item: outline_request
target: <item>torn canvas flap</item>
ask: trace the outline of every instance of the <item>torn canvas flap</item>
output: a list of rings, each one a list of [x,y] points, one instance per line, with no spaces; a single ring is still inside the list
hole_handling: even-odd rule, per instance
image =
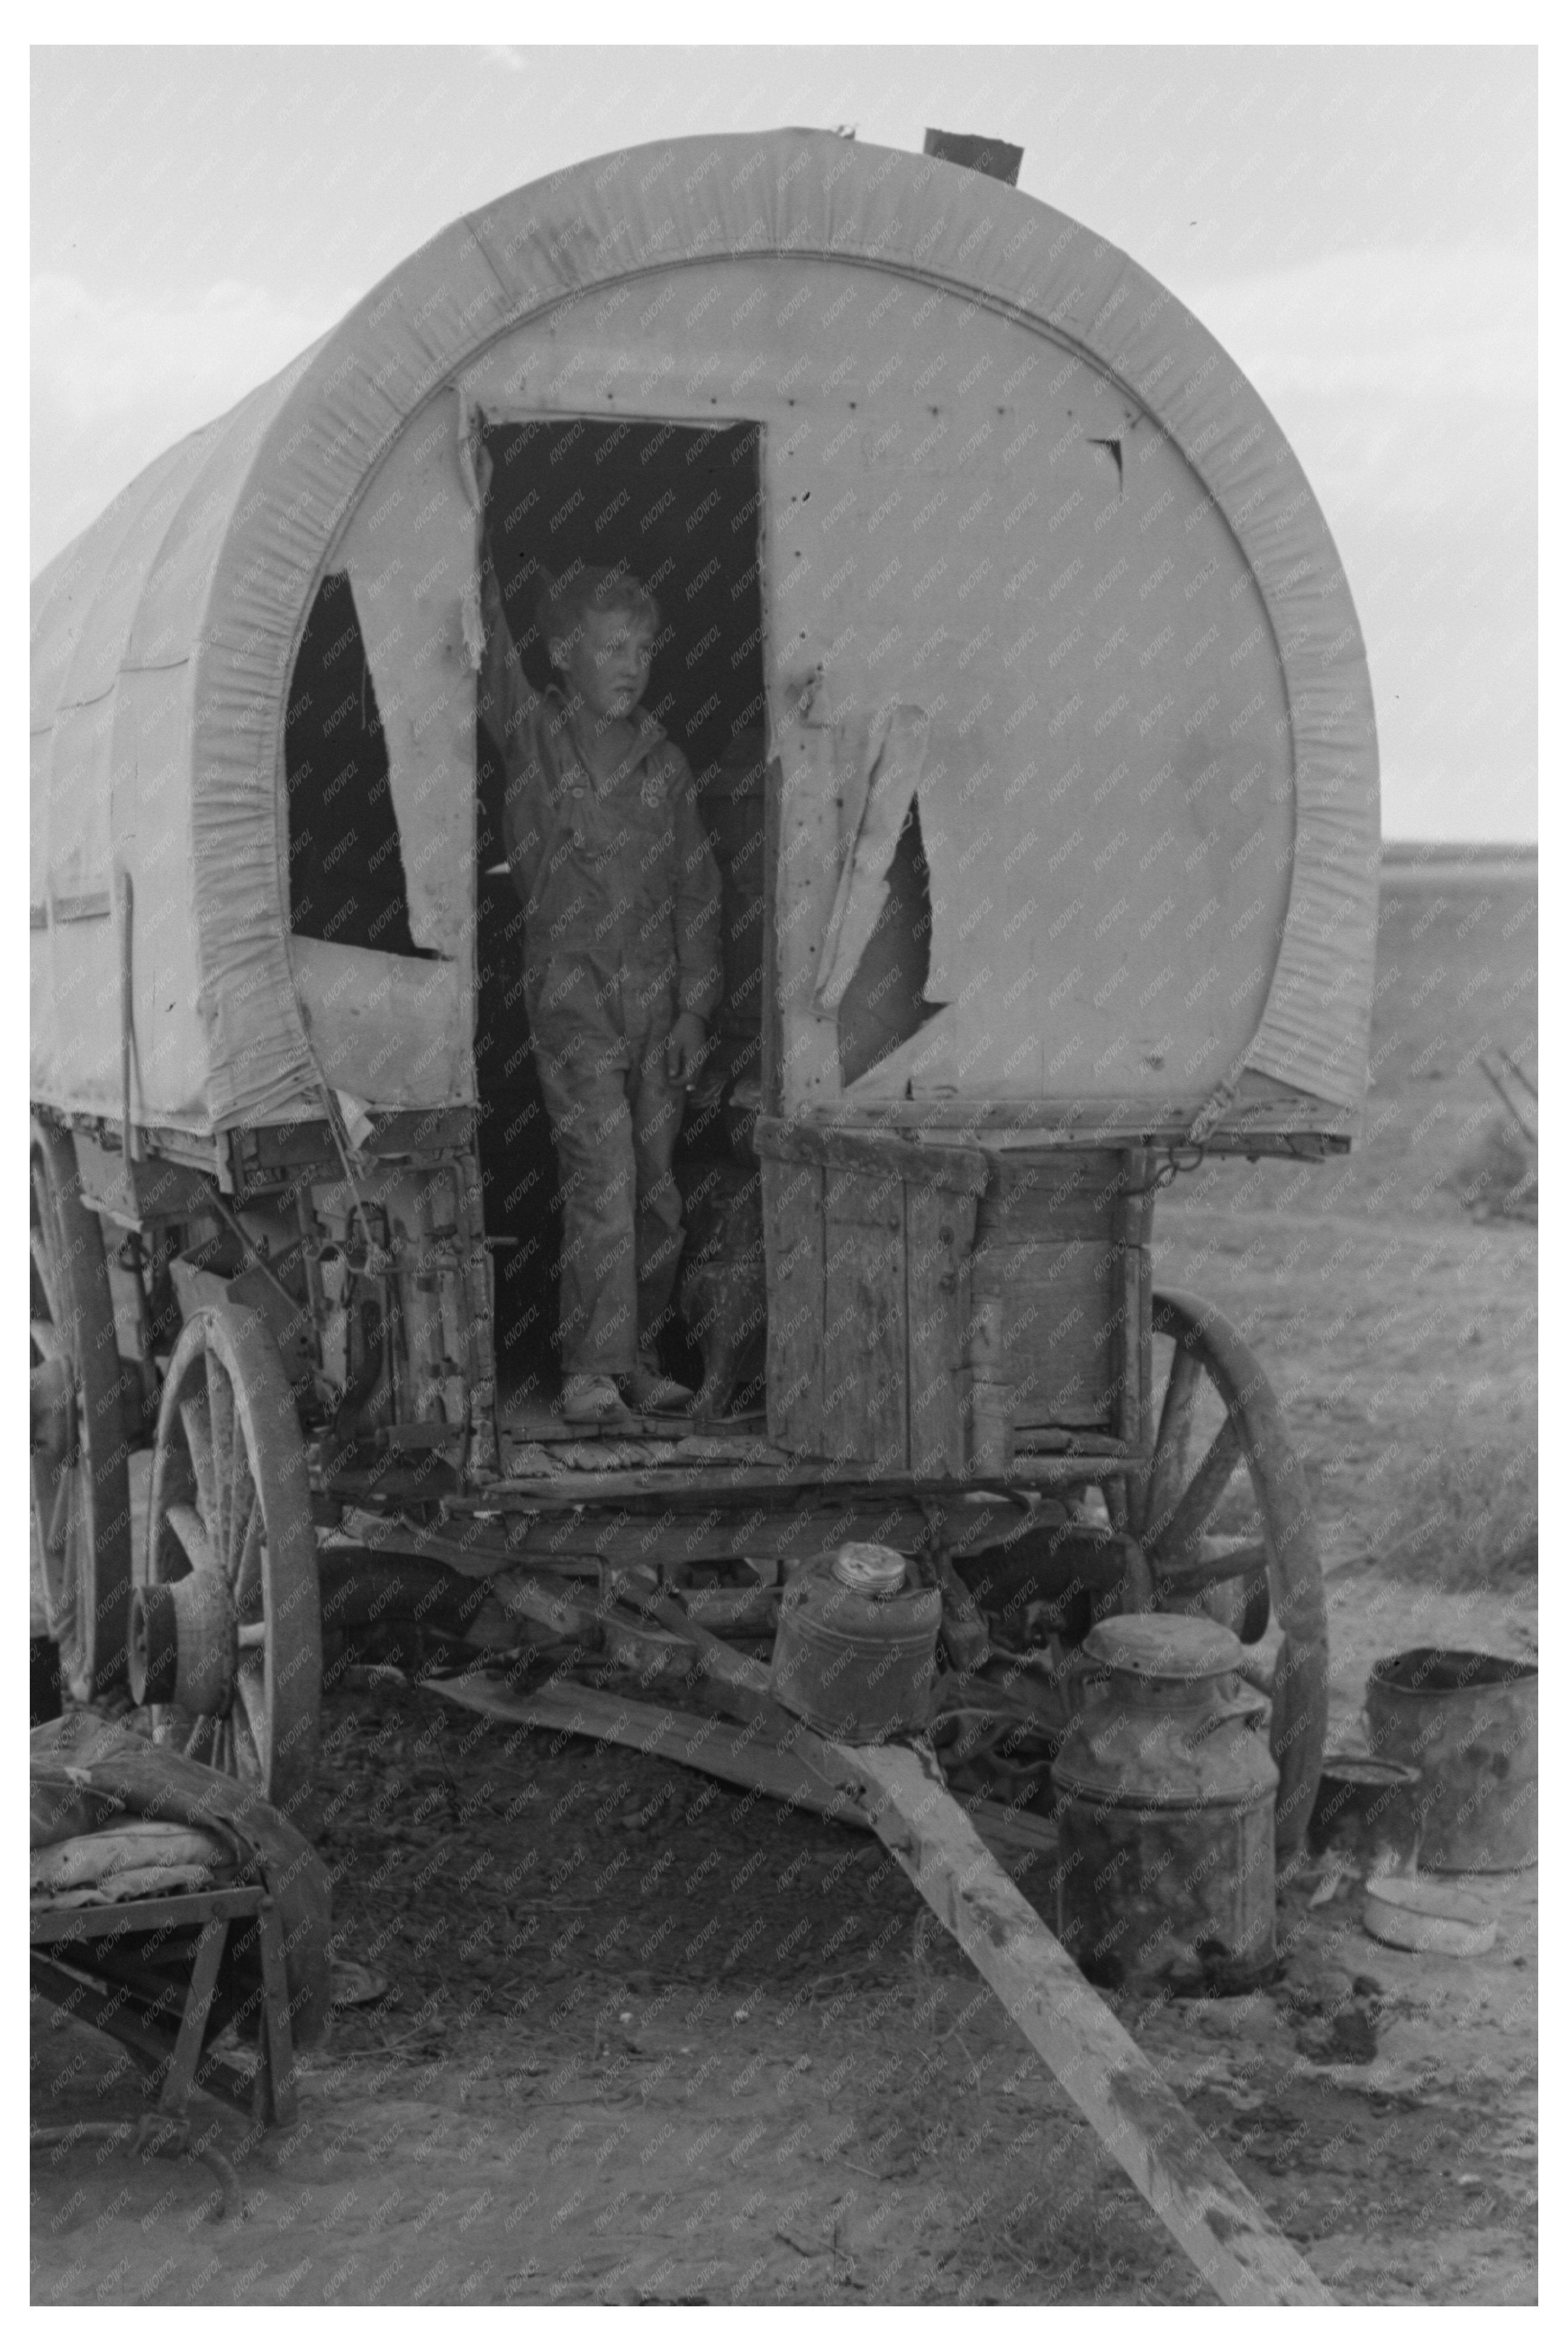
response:
[[[824,1015],[837,1011],[874,929],[887,894],[887,875],[925,765],[930,726],[929,715],[918,705],[900,703],[883,713],[871,733],[864,805],[851,851],[844,862],[822,952],[814,1005]]]

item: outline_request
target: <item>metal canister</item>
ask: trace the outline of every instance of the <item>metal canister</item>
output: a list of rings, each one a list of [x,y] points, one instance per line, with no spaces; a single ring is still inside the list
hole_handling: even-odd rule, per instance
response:
[[[1416,1869],[1420,1847],[1419,1774],[1413,1767],[1383,1756],[1341,1753],[1325,1756],[1306,1842],[1312,1855],[1331,1854],[1344,1865],[1354,1865],[1365,1876],[1406,1873]]]
[[[773,1692],[781,1704],[822,1734],[856,1744],[874,1743],[896,1731],[922,1728],[926,1719],[942,1599],[940,1588],[915,1583],[902,1554],[883,1546],[855,1542],[809,1559],[789,1581],[782,1597],[772,1662]]]
[[[1538,1738],[1538,1673],[1534,1666],[1479,1652],[1421,1646],[1377,1661],[1367,1681],[1366,1725],[1374,1753],[1419,1770],[1420,1867],[1430,1871],[1493,1872],[1531,1867],[1537,1859]]]
[[[1241,1681],[1242,1646],[1229,1629],[1198,1617],[1146,1614],[1106,1619],[1086,1636],[1082,1654],[1103,1677],[1085,1688],[1083,1705],[1052,1766],[1052,1782],[1061,1809],[1057,1933],[1091,1980],[1109,1988],[1238,1991],[1266,1977],[1274,1965],[1274,1806],[1280,1774],[1258,1726],[1268,1715],[1267,1702]]]

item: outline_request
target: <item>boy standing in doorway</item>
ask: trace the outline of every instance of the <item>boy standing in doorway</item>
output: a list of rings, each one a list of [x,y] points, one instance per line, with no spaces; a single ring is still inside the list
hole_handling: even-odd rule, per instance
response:
[[[692,1393],[660,1372],[657,1348],[669,1316],[685,1232],[672,1162],[687,1087],[695,1078],[720,991],[720,884],[686,759],[642,705],[660,619],[653,596],[630,573],[583,565],[545,592],[538,615],[556,681],[540,695],[528,684],[509,632],[486,542],[481,560],[485,648],[480,702],[504,755],[506,783],[503,836],[510,871],[525,909],[524,990],[533,1050],[557,1151],[564,1213],[560,1312],[564,1417],[589,1424],[622,1417],[625,1403],[652,1413],[688,1410]]]

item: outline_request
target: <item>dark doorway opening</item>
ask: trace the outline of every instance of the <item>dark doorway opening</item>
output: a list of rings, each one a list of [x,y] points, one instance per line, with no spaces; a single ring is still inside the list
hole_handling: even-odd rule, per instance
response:
[[[687,1263],[709,1246],[708,1225],[735,1216],[733,1197],[750,1182],[747,1118],[759,1075],[763,948],[764,669],[760,583],[760,427],[747,423],[705,428],[658,422],[538,418],[481,426],[491,474],[485,503],[490,547],[511,632],[531,684],[542,691],[552,678],[535,610],[547,584],[590,562],[631,570],[656,597],[662,618],[645,705],[692,764],[723,884],[725,997],[711,1026],[712,1049],[702,1083],[688,1102],[676,1170],[686,1208]],[[501,820],[506,781],[497,746],[482,722],[478,738],[478,1019],[476,1040],[486,1228],[510,1241],[497,1250],[497,1348],[502,1412],[525,1415],[554,1391],[561,1219],[555,1158],[528,1038],[522,990],[523,914],[503,859]],[[695,1386],[702,1363],[679,1330],[664,1352],[665,1368]]]
[[[311,608],[293,672],[286,716],[285,760],[287,792],[290,928],[296,935],[401,956],[421,955],[412,937],[400,833],[392,797],[385,738],[349,576],[341,571],[325,576]]]

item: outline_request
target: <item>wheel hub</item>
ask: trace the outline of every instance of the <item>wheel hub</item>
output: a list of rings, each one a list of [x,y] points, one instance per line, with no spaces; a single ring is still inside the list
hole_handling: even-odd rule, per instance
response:
[[[173,1704],[193,1716],[226,1716],[232,1705],[238,1655],[238,1622],[227,1580],[219,1573],[196,1569],[174,1583],[138,1586],[131,1594],[130,1620],[130,1675],[132,1698],[137,1705]]]

